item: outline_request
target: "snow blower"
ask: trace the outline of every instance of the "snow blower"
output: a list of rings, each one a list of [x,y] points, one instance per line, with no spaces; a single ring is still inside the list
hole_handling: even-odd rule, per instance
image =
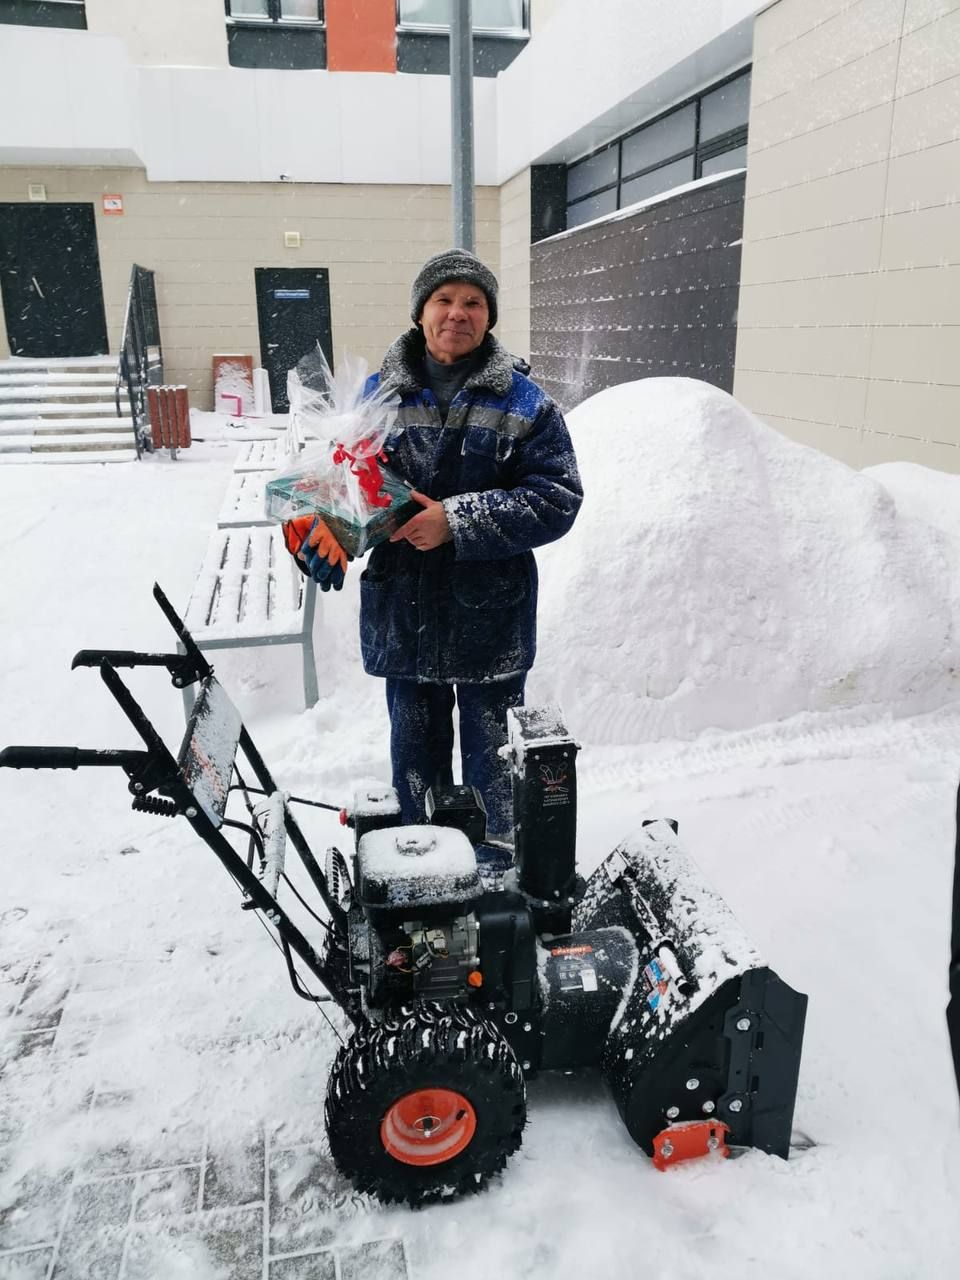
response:
[[[350,857],[331,847],[322,870],[291,812],[296,799],[279,790],[231,701],[166,597],[156,586],[153,594],[179,637],[178,653],[81,650],[72,666],[95,667],[139,735],[145,749],[117,750],[12,745],[0,753],[0,766],[22,768],[118,767],[125,772],[137,811],[186,818],[239,885],[245,908],[259,912],[276,933],[295,993],[311,1000],[298,959],[319,981],[354,1026],[334,1062],[326,1088],[325,1119],[333,1159],[358,1189],[385,1200],[418,1204],[479,1189],[519,1147],[526,1118],[525,1081],[539,1072],[600,1068],[632,1137],[661,1170],[690,1157],[751,1147],[788,1157],[807,999],[766,967],[722,900],[706,886],[678,842],[676,822],[650,820],[606,858],[585,884],[576,871],[576,746],[555,709],[522,708],[510,713],[509,744],[515,803],[515,850],[485,843],[485,812],[477,791],[460,785],[432,789],[427,825],[401,825],[396,793],[388,787],[362,791],[340,817],[354,832]],[[175,687],[200,686],[178,754],[173,756],[120,676],[118,668],[166,667]],[[324,909],[314,912],[284,873],[288,844],[294,850]],[[280,904],[282,886],[297,894],[316,924],[312,942]]]

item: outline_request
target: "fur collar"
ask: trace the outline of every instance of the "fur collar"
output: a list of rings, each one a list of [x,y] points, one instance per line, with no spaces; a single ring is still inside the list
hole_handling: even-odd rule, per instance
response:
[[[380,374],[381,386],[389,386],[400,394],[415,393],[423,389],[422,365],[426,347],[422,331],[418,326],[405,331],[389,348],[383,361]],[[499,396],[507,395],[511,389],[514,368],[526,373],[530,367],[507,351],[489,332],[480,348],[483,358],[479,366],[466,381],[465,390],[487,389]]]

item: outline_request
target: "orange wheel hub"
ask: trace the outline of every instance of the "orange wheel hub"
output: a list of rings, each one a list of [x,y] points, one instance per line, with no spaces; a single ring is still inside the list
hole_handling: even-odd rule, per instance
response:
[[[476,1131],[476,1114],[470,1102],[458,1092],[441,1088],[428,1088],[413,1091],[398,1098],[385,1114],[380,1127],[381,1140],[386,1151],[399,1162],[415,1166],[429,1166],[444,1163],[459,1155],[470,1143]]]

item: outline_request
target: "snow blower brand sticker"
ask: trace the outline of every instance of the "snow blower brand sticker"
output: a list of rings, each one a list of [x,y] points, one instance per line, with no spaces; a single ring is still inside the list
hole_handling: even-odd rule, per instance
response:
[[[543,807],[554,807],[568,804],[570,800],[569,775],[567,765],[563,764],[550,765],[544,764],[539,767],[540,778],[543,790]]]
[[[593,947],[586,944],[552,948],[550,953],[557,961],[555,970],[561,991],[582,990],[586,992],[595,992],[598,988],[596,971],[592,963]]]
[[[646,998],[651,1009],[657,1009],[661,1001],[662,997],[666,995],[669,989],[669,977],[656,959],[652,959],[643,969],[643,978],[648,990]]]

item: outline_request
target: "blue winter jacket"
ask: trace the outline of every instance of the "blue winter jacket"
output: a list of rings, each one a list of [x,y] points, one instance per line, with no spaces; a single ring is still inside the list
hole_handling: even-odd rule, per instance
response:
[[[424,494],[443,502],[453,540],[425,553],[403,541],[376,545],[361,576],[361,646],[364,668],[369,674],[434,682],[489,682],[525,672],[533,665],[536,647],[537,569],[531,549],[557,539],[572,526],[583,496],[573,447],[561,412],[542,389],[516,369],[513,357],[489,334],[481,350],[485,358],[450,405],[444,424],[433,394],[423,386],[424,339],[420,329],[411,329],[394,343],[368,387],[391,384],[401,398],[397,421],[386,443],[390,466]]]

